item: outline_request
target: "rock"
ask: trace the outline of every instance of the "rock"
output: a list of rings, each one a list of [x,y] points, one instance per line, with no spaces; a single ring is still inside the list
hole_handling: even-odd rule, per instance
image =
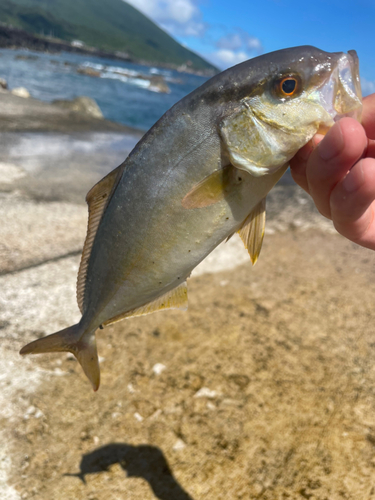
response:
[[[101,75],[100,71],[94,69],[89,67],[79,67],[77,70],[78,73],[81,74],[87,75],[93,77],[100,77]]]
[[[0,79],[0,88],[6,90],[8,87],[7,81],[5,79],[1,78]]]
[[[153,367],[152,370],[154,374],[159,375],[166,369],[166,366],[164,364],[160,363],[156,363]]]
[[[17,55],[16,57],[15,55],[15,60],[37,60],[38,58],[38,56],[34,55]]]
[[[150,83],[149,90],[150,90],[162,93],[171,93],[170,89],[164,79],[163,76],[159,75],[153,75],[150,79]]]
[[[11,184],[16,181],[25,176],[26,172],[21,168],[13,164],[8,162],[4,162],[0,161],[0,186],[3,184]]]
[[[72,100],[57,100],[53,101],[53,105],[54,104],[74,112],[79,113],[84,115],[102,119],[103,115],[96,101],[88,97],[84,96],[80,96]]]
[[[33,98],[27,99],[21,99],[10,92],[0,88],[0,107],[1,113],[0,128],[0,132],[10,132],[14,131],[21,132],[54,132],[71,133],[87,131],[88,132],[122,132],[128,133],[139,138],[142,134],[139,131],[126,126],[119,123],[111,122],[105,119],[96,117],[86,113],[72,113],[68,107],[60,106]],[[6,143],[5,136],[0,134],[0,148],[7,148]]]
[[[30,96],[30,94],[26,88],[22,87],[19,87],[12,89],[11,92],[13,95],[24,98],[29,98]]]

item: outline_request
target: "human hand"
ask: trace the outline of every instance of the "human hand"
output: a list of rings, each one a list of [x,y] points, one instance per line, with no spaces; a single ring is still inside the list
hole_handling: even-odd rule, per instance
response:
[[[290,163],[291,171],[294,180],[311,195],[320,213],[332,220],[337,231],[350,240],[362,246],[375,250],[375,93],[363,99],[362,125],[352,118],[343,118],[333,126],[325,136],[317,135],[297,153]]]

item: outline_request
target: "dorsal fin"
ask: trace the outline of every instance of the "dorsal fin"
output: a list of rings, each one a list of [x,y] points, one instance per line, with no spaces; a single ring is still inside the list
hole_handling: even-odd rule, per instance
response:
[[[155,300],[135,309],[116,316],[103,323],[104,326],[114,323],[126,318],[140,316],[167,309],[177,309],[186,310],[188,305],[187,286],[186,280],[177,287],[171,290],[159,297]]]
[[[77,280],[77,300],[80,311],[83,315],[85,288],[88,264],[95,236],[101,219],[111,197],[121,177],[125,165],[122,164],[108,174],[89,191],[86,197],[89,211],[87,233],[85,243],[83,249]]]
[[[261,250],[265,229],[266,207],[266,198],[264,198],[256,205],[245,220],[238,232],[245,246],[249,253],[252,264],[255,265]]]

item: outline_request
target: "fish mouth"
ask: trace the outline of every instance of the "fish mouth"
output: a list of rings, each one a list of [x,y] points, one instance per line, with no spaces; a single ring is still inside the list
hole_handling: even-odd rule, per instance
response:
[[[361,120],[362,108],[362,97],[359,72],[359,60],[355,50],[350,50],[347,54],[343,53],[338,53],[337,63],[332,71],[328,80],[320,89],[320,98],[322,103],[334,122],[336,122],[344,117],[351,117],[359,121]],[[322,124],[317,132],[325,134],[333,123],[329,124]]]
[[[340,58],[338,64],[338,79],[337,90],[334,102],[334,108],[337,113],[335,120],[345,116],[350,116],[360,121],[362,109],[362,97],[359,73],[359,62],[357,54],[353,49]]]

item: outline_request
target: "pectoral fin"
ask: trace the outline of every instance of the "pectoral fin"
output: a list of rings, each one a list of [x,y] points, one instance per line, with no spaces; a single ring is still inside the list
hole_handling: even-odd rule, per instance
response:
[[[264,198],[253,209],[245,220],[242,226],[238,232],[245,246],[249,253],[252,264],[255,264],[259,256],[261,249],[265,231],[266,207],[266,198]]]
[[[182,206],[187,209],[202,208],[212,205],[229,196],[238,188],[238,186],[242,181],[241,175],[236,168],[229,164],[223,168],[215,171],[192,188],[182,200]]]

